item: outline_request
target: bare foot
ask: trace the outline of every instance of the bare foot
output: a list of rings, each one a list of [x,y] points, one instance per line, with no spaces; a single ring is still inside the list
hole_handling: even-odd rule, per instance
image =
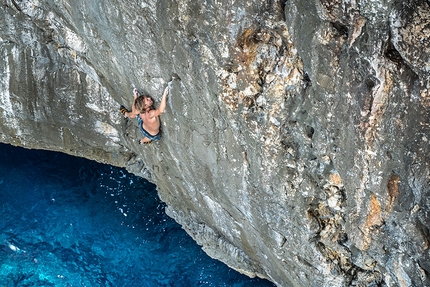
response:
[[[139,144],[150,144],[151,143],[151,139],[150,141],[149,139],[145,137],[146,138],[142,138],[139,142]]]

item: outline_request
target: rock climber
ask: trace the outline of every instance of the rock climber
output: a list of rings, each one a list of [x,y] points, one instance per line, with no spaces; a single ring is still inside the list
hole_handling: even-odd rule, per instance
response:
[[[157,141],[161,139],[160,126],[160,122],[159,115],[164,112],[166,105],[166,99],[169,89],[167,85],[164,91],[159,107],[155,109],[153,100],[151,96],[145,95],[139,96],[137,89],[133,90],[134,97],[134,101],[132,105],[132,110],[130,111],[123,106],[120,107],[120,111],[125,117],[130,118],[136,118],[140,130],[143,136],[143,138],[139,140],[139,144],[148,144],[153,141]]]

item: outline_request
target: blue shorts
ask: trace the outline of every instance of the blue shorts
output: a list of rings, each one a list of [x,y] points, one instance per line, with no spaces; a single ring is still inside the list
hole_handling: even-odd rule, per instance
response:
[[[143,125],[143,120],[141,119],[139,114],[137,114],[136,117],[138,124],[140,130],[144,137],[146,137],[150,140],[153,141],[157,141],[161,139],[161,135],[160,132],[156,135],[152,135],[143,128],[142,123]]]

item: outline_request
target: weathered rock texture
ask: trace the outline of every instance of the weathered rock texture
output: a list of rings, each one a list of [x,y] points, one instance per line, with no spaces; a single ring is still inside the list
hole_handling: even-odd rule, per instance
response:
[[[0,93],[0,141],[26,147],[56,150],[120,166],[150,179],[158,185],[159,195],[168,205],[168,214],[175,218],[209,255],[250,276],[266,277],[280,286],[429,286],[430,199],[429,195],[430,83],[430,9],[428,1],[354,1],[338,0],[238,1],[224,0],[214,1],[182,0],[172,1],[2,0],[0,10]],[[139,133],[135,123],[123,119],[117,110],[120,104],[130,105],[133,86],[158,98],[174,72],[181,78],[173,81],[166,112],[162,115],[163,140],[149,146],[138,146]]]

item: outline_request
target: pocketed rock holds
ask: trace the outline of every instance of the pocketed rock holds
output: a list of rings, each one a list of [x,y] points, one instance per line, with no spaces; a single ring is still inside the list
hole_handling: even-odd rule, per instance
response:
[[[430,17],[428,1],[286,1],[159,1],[7,0],[0,7],[0,54],[0,141],[30,148],[51,149],[123,167],[156,183],[161,199],[168,204],[167,213],[176,219],[209,255],[250,276],[264,277],[281,286],[430,286],[429,228],[430,152],[429,42],[427,30]],[[173,76],[166,112],[161,115],[163,139],[143,151],[136,141],[140,134],[134,121],[125,122],[117,107],[129,104],[135,86],[159,100],[165,85]]]

